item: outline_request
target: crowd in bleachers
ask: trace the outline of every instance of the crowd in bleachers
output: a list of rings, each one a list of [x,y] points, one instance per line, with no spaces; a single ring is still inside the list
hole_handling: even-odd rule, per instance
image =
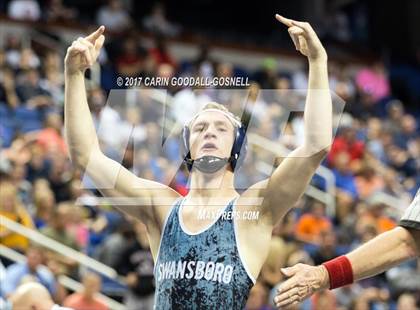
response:
[[[124,285],[118,285],[103,277],[102,291],[117,299],[122,299],[116,291],[122,292],[128,309],[149,309],[153,303],[153,263],[144,226],[101,202],[99,192],[84,174],[73,167],[69,159],[63,133],[64,80],[63,75],[63,60],[59,52],[23,45],[19,37],[9,33],[0,53],[0,214],[76,250],[81,251],[116,269],[124,278]],[[211,57],[207,46],[203,46],[194,59],[176,59],[170,54],[163,35],[176,35],[178,27],[164,21],[164,13],[157,8],[143,23],[152,31],[164,27],[149,45],[133,30],[124,38],[109,36],[99,59],[101,70],[100,85],[89,84],[87,93],[89,105],[103,151],[139,176],[168,184],[185,196],[187,192],[188,173],[184,166],[179,168],[180,154],[178,139],[170,138],[162,149],[161,126],[165,117],[182,124],[190,109],[212,100],[228,104],[231,111],[241,114],[240,101],[246,96],[254,109],[245,111],[242,120],[249,119],[251,112],[254,122],[250,129],[261,136],[292,149],[302,141],[303,119],[301,113],[292,113],[282,133],[281,125],[285,115],[282,103],[293,98],[287,90],[307,88],[307,73],[304,69],[291,72],[278,71],[277,65],[283,58],[266,59],[255,72],[250,72],[234,63],[225,63]],[[405,104],[393,94],[386,67],[380,61],[355,70],[352,66],[330,61],[330,88],[347,103],[331,151],[323,164],[333,171],[337,188],[335,216],[328,214],[325,204],[305,196],[274,230],[269,254],[256,286],[252,289],[246,309],[272,309],[271,301],[277,284],[283,280],[280,268],[298,263],[317,264],[343,254],[398,224],[398,213],[377,198],[377,192],[384,192],[409,202],[420,185],[420,151],[419,118],[406,111]],[[90,309],[106,309],[103,303],[91,296],[100,288],[101,279],[93,274],[86,276],[75,259],[44,249],[5,227],[0,225],[0,244],[26,255],[27,263],[16,263],[0,255],[0,296],[6,299],[20,284],[35,280],[46,286],[56,302],[79,309],[90,305]],[[338,290],[318,293],[295,309],[416,309],[420,303],[420,261],[411,261],[380,275]],[[169,116],[147,89],[134,90],[121,94],[109,91],[115,86],[115,76],[152,77],[192,76],[225,77],[246,75],[252,82],[249,88],[226,95],[223,91],[170,87],[167,92],[172,96],[173,110]],[[273,161],[273,154],[254,146],[249,148],[247,160],[236,181],[243,188],[266,176],[252,165],[259,160]],[[130,19],[121,10],[120,1],[112,1],[97,12],[98,23],[111,23],[106,26],[118,33],[131,26]],[[71,295],[57,280],[62,273],[86,283],[83,291]],[[48,16],[77,14],[76,10],[62,7],[61,1],[52,1]],[[325,180],[317,175],[312,181],[313,186],[326,190]],[[264,96],[257,96],[261,89],[275,89]],[[12,6],[9,13],[16,18],[12,13],[19,10]],[[126,105],[121,108],[121,98]]]

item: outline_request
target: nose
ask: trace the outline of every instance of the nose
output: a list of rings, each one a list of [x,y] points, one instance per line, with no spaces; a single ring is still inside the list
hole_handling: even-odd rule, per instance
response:
[[[216,136],[216,129],[214,128],[215,127],[211,125],[207,127],[205,131],[203,139],[204,137],[204,139],[215,138]]]

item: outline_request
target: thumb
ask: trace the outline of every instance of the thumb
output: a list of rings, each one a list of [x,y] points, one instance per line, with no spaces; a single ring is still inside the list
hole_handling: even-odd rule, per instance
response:
[[[293,267],[283,268],[281,268],[281,271],[285,276],[290,277],[294,275],[297,271],[296,267],[294,265]]]

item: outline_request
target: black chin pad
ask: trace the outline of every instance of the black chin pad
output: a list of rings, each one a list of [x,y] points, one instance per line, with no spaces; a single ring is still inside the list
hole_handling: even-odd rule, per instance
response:
[[[229,159],[227,158],[223,158],[207,155],[209,156],[204,156],[193,161],[193,168],[195,168],[200,171],[204,173],[214,173],[218,171],[224,167],[229,161]]]

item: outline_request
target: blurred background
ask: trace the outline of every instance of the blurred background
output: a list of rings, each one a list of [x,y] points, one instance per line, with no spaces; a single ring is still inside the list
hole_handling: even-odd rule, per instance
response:
[[[184,195],[188,192],[186,168],[179,168],[180,156],[177,138],[168,138],[165,149],[160,147],[167,123],[183,123],[186,109],[213,100],[226,104],[246,121],[252,111],[254,123],[247,160],[235,182],[243,188],[267,176],[286,154],[302,141],[303,113],[289,113],[283,108],[286,104],[304,101],[305,93],[289,91],[307,88],[307,60],[294,49],[285,27],[274,19],[275,13],[310,22],[325,46],[329,57],[330,88],[346,103],[342,117],[336,122],[337,132],[331,152],[317,172],[303,197],[274,230],[270,252],[256,285],[251,292],[246,309],[271,309],[275,286],[284,279],[279,268],[299,263],[318,264],[347,252],[398,224],[398,219],[413,197],[420,185],[420,35],[420,0],[387,1],[327,0],[261,1],[250,3],[239,1],[159,1],[1,0],[0,8],[0,307],[22,282],[37,281],[46,286],[56,302],[77,309],[150,309],[154,294],[153,264],[144,225],[112,208],[94,187],[70,162],[63,136],[63,113],[64,95],[63,60],[67,48],[77,37],[87,35],[99,25],[106,25],[106,40],[97,64],[87,73],[88,102],[99,136],[102,150],[139,176],[168,184]],[[320,292],[295,309],[420,309],[420,262],[414,260],[375,277],[338,290]],[[117,77],[249,77],[250,86],[233,90],[226,96],[214,90],[173,87],[162,89],[129,89],[123,93],[115,93]],[[253,109],[242,114],[244,97]],[[280,130],[285,121],[285,131]]]

